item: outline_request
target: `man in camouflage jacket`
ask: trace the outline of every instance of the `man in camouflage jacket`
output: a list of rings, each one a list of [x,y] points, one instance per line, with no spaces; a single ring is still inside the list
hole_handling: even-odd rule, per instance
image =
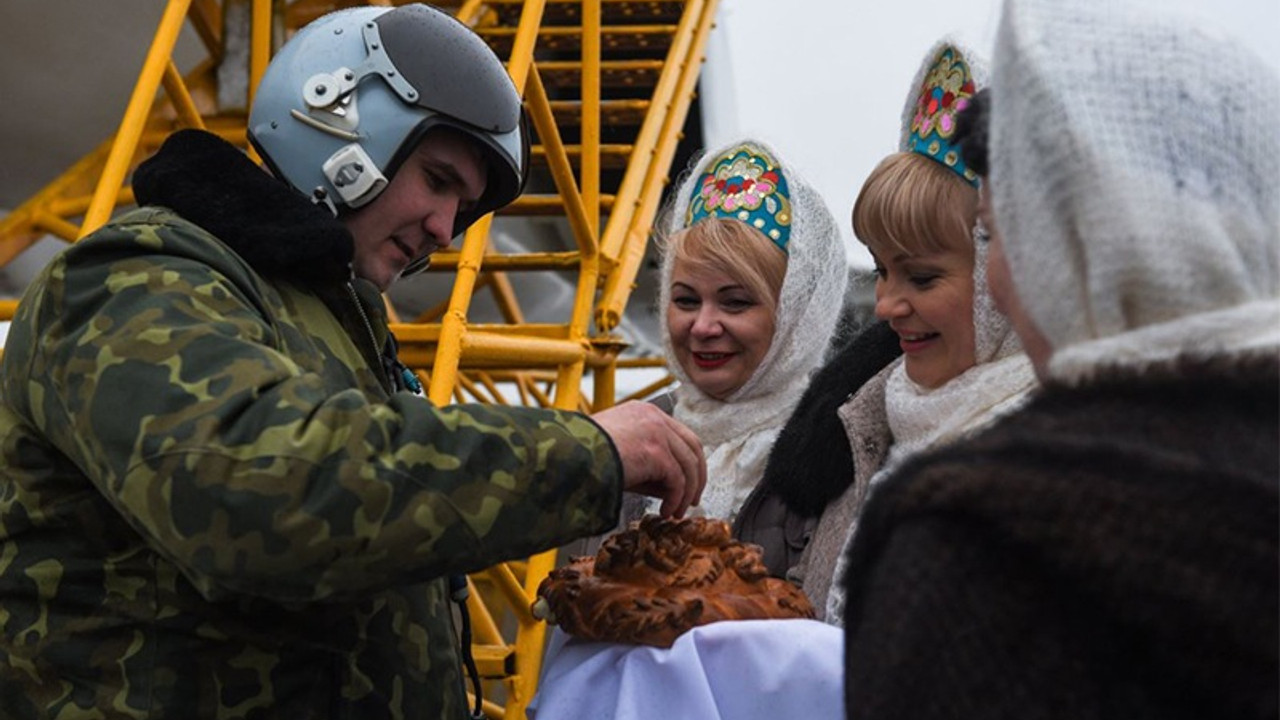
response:
[[[650,486],[678,513],[697,498],[697,478],[672,479],[681,463],[650,450],[670,440],[670,422],[640,408],[613,424],[559,411],[472,405],[439,408],[403,389],[378,286],[351,273],[367,249],[327,210],[256,167],[234,147],[203,131],[181,131],[134,174],[139,207],[61,253],[32,284],[11,325],[0,373],[0,717],[195,718],[462,718],[466,701],[446,575],[473,571],[613,527],[625,487]]]

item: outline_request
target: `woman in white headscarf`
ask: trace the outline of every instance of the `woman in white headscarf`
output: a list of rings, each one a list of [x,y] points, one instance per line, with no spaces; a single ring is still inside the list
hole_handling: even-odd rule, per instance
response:
[[[1044,385],[1023,409],[978,437],[907,464],[871,500],[848,560],[853,583],[846,612],[846,706],[850,717],[1275,718],[1280,707],[1280,555],[1277,538],[1280,513],[1280,176],[1274,165],[1280,154],[1280,79],[1271,67],[1224,36],[1128,8],[1114,0],[1007,0],[997,40],[988,137],[990,173],[982,212],[993,221],[991,289],[1013,322]]]
[[[785,538],[803,532],[804,519],[775,508],[770,494],[757,491],[770,448],[829,347],[843,304],[848,267],[840,232],[823,199],[798,171],[762,141],[747,139],[708,151],[696,161],[675,195],[662,245],[660,316],[668,367],[680,383],[672,393],[674,415],[701,439],[707,461],[707,486],[694,513],[732,522],[737,538],[763,546],[766,565],[779,577],[797,560]]]
[[[803,484],[809,499],[830,498],[824,504],[810,502],[820,516],[798,564],[791,571],[826,622],[840,624],[843,605],[841,551],[857,530],[859,513],[874,489],[895,467],[914,454],[967,436],[1016,408],[1035,384],[1032,370],[1006,318],[996,310],[985,287],[986,241],[977,225],[977,176],[964,165],[953,142],[956,114],[966,106],[983,79],[983,70],[971,52],[948,39],[937,43],[926,56],[912,85],[904,113],[900,151],[884,159],[864,182],[853,210],[854,233],[868,248],[876,262],[876,314],[904,355],[862,383],[850,397],[826,369],[804,400],[828,415],[799,411],[773,453],[765,483],[795,470],[805,434],[842,422],[846,444],[828,449],[826,455],[848,454],[852,462],[807,461]],[[845,374],[865,376],[866,368],[852,365],[853,358],[840,357]],[[863,333],[866,337],[884,336],[885,328],[874,326]],[[843,403],[831,412],[832,397]]]
[[[669,368],[681,383],[666,399],[674,400],[673,415],[696,433],[703,444],[708,470],[701,505],[689,512],[734,522],[737,538],[760,545],[771,571],[780,576],[795,558],[785,540],[804,519],[791,515],[758,486],[770,445],[822,359],[840,315],[847,275],[844,247],[833,217],[816,191],[770,147],[757,140],[744,140],[704,153],[681,184],[668,215],[661,276],[660,313]],[[677,717],[747,720],[838,715],[841,707],[842,635],[836,628],[808,619],[710,623],[682,633],[669,648],[582,641],[557,630],[552,636],[538,693],[529,709],[531,717],[565,719],[610,717],[623,720]]]

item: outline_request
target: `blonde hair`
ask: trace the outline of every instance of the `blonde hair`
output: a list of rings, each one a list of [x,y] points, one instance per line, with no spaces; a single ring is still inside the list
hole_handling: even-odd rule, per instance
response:
[[[860,242],[869,247],[880,248],[887,252],[915,255],[953,250],[972,250],[972,231],[977,219],[978,194],[976,189],[955,173],[934,160],[915,152],[898,152],[883,159],[864,182],[853,209],[853,230]]]
[[[664,243],[665,251],[672,254],[672,262],[680,262],[690,267],[723,273],[739,283],[768,306],[771,311],[776,309],[787,265],[787,255],[761,232],[739,221],[722,218],[707,218],[670,236]]]

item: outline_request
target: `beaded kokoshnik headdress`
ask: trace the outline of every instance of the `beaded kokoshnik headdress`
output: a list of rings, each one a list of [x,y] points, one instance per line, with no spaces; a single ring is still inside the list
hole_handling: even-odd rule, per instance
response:
[[[967,182],[976,187],[979,181],[976,173],[966,166],[957,146],[952,143],[958,113],[966,107],[977,90],[975,71],[963,50],[953,43],[945,41],[935,46],[926,59],[912,86],[913,92],[909,98],[903,115],[903,134],[899,149],[905,152],[915,152],[931,158],[959,175]]]
[[[947,36],[935,44],[926,55],[913,83],[903,111],[900,150],[924,155],[953,172],[972,187],[979,187],[979,176],[966,165],[954,140],[957,127],[957,117],[987,81],[986,69],[982,59]],[[1007,319],[996,307],[987,287],[987,244],[981,241],[986,231],[979,222],[972,228],[974,244],[974,284],[973,313],[975,333],[975,359],[979,365],[1017,353],[1021,346]]]
[[[707,168],[693,184],[684,226],[689,227],[703,219],[715,217],[737,220],[761,232],[786,254],[790,237],[792,220],[790,192],[785,174],[775,159],[763,148],[744,143],[730,148],[711,160]]]

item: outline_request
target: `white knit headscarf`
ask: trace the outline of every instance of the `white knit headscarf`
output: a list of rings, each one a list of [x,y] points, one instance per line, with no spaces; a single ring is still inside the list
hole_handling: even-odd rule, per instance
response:
[[[974,230],[975,250],[973,275],[974,287],[975,360],[980,364],[1020,352],[1021,346],[1006,317],[997,310],[986,284],[987,249],[984,230],[980,226]],[[951,36],[945,36],[933,45],[926,54],[910,86],[902,111],[899,149],[902,153],[911,151],[911,124],[916,111],[920,89],[940,52],[948,46],[957,50],[968,66],[976,91],[987,87],[989,74],[983,58]]]
[[[900,363],[891,373],[886,390],[886,410],[894,438],[894,448],[889,464],[942,440],[954,438],[989,420],[990,408],[1005,406],[1012,398],[1023,395],[1033,384],[1032,372],[1009,321],[996,307],[986,282],[987,246],[984,229],[979,225],[974,230],[973,315],[975,338],[975,366],[937,388],[923,388],[907,377],[905,363]],[[900,151],[910,151],[911,126],[921,86],[940,52],[947,47],[955,48],[968,65],[976,91],[986,86],[988,74],[982,58],[952,37],[944,37],[929,50],[912,82],[903,111]]]
[[[973,313],[976,364],[937,388],[924,388],[907,377],[905,362],[900,362],[891,370],[885,386],[885,418],[894,440],[883,465],[868,481],[872,492],[906,459],[925,450],[969,436],[1021,407],[1037,383],[1034,372],[1008,319],[998,311],[986,283],[988,250],[985,230],[979,222],[974,226]],[[946,36],[929,51],[911,86],[904,112],[900,150],[909,151],[910,128],[919,89],[939,52],[948,45],[957,49],[966,60],[978,91],[986,85],[986,67],[975,53]],[[843,548],[836,561],[832,582],[827,594],[824,617],[829,624],[842,625],[846,596],[847,555],[857,533],[857,518],[846,531]]]
[[[696,183],[712,163],[733,148],[743,145],[754,146],[778,162],[786,178],[791,196],[792,219],[786,269],[776,310],[775,331],[769,350],[747,383],[722,401],[711,397],[696,388],[674,358],[666,319],[674,260],[672,252],[664,253],[661,271],[659,314],[662,337],[670,371],[677,377],[675,417],[691,428],[702,441],[707,460],[707,483],[702,496],[701,513],[730,520],[762,477],[770,447],[807,385],[812,371],[820,364],[839,317],[848,276],[846,254],[837,224],[819,193],[771,147],[757,140],[741,140],[704,153],[694,164],[676,193],[665,232],[668,237],[682,227]]]
[[[1232,40],[1169,18],[1155,18],[1115,0],[1007,0],[997,37],[990,128],[992,202],[1016,290],[1023,307],[1053,349],[1048,374],[1071,382],[1107,364],[1147,365],[1181,355],[1229,354],[1280,349],[1280,80],[1269,66]]]

